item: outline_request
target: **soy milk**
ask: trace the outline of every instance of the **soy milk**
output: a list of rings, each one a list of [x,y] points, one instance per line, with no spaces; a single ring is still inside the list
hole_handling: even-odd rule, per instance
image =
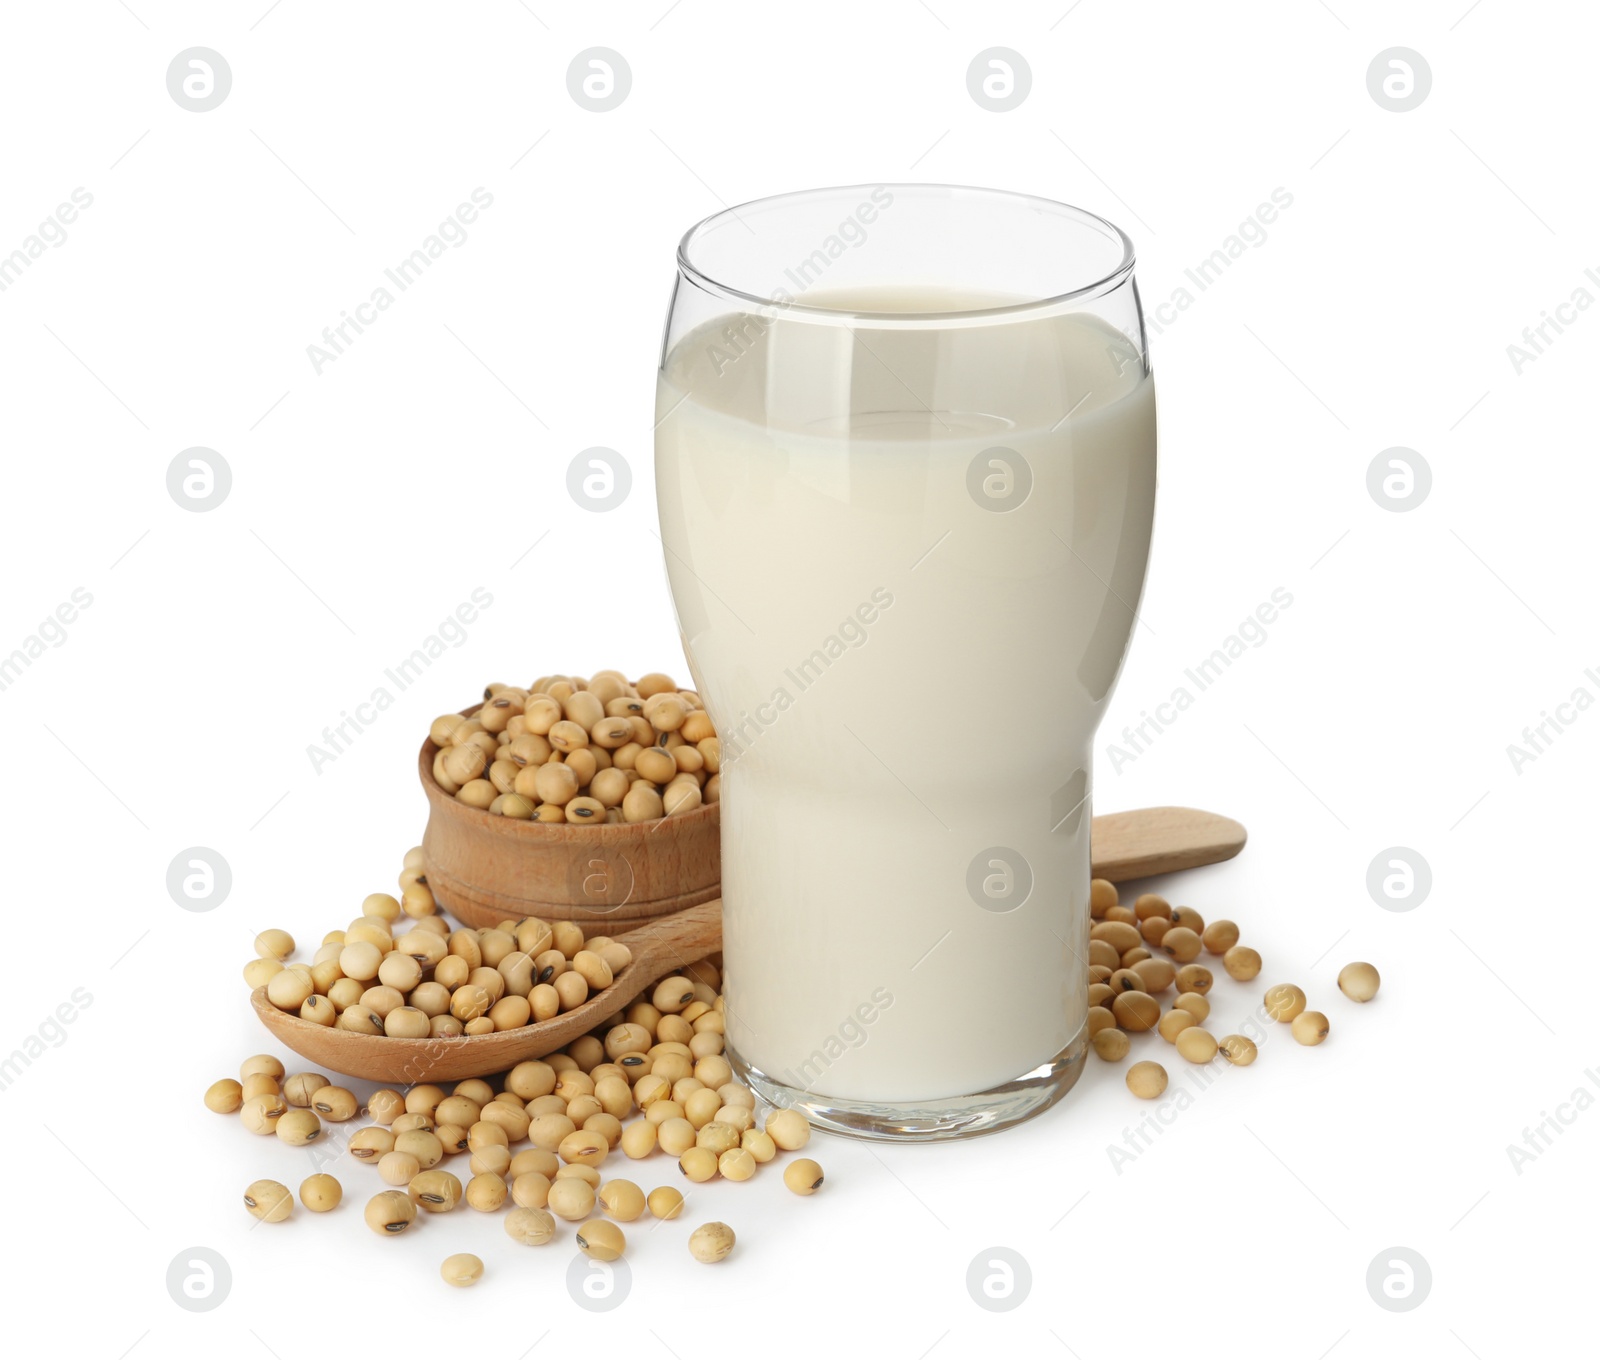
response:
[[[1075,1041],[1086,1020],[1091,741],[1127,646],[1143,583],[1157,479],[1154,387],[1129,337],[1091,316],[1026,310],[918,324],[918,314],[1006,305],[1007,299],[883,293],[803,297],[805,306],[895,315],[819,325],[796,312],[728,317],[684,336],[665,358],[658,388],[657,485],[666,561],[691,669],[723,743],[723,885],[728,1049],[768,1077],[803,1091],[858,1101],[912,1102],[990,1090],[1047,1062]]]

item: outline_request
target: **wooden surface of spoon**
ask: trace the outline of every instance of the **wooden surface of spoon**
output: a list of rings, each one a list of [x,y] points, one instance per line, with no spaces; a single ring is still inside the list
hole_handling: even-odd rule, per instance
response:
[[[487,1035],[416,1039],[371,1035],[322,1026],[275,1008],[261,988],[252,993],[251,1002],[262,1023],[286,1046],[328,1071],[382,1082],[408,1084],[480,1077],[507,1070],[519,1062],[548,1055],[620,1012],[646,988],[665,975],[721,949],[721,902],[719,898],[658,918],[616,938],[630,949],[634,958],[606,989],[572,1010],[545,1021]],[[1096,816],[1092,826],[1092,875],[1117,882],[1201,866],[1235,857],[1246,843],[1245,828],[1233,819],[1195,809],[1162,807]]]

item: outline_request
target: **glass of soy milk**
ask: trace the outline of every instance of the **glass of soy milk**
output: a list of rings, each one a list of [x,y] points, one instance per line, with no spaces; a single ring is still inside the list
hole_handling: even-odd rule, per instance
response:
[[[1088,211],[1014,193],[933,185],[867,185],[783,195],[725,210],[683,237],[658,378],[656,466],[661,538],[680,630],[695,682],[720,735],[726,1052],[737,1073],[765,1098],[833,1131],[897,1141],[993,1132],[1049,1107],[1077,1080],[1086,1052],[1092,741],[1125,655],[1144,583],[1156,488],[1156,405],[1128,237]]]

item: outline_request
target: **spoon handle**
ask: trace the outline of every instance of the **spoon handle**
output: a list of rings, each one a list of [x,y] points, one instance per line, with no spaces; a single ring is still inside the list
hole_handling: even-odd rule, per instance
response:
[[[1117,882],[1179,871],[1231,859],[1241,851],[1247,839],[1245,828],[1236,820],[1212,813],[1184,807],[1156,807],[1102,815],[1093,818],[1091,850],[1094,876]]]
[[[668,969],[679,969],[704,958],[721,948],[721,899],[718,897],[668,916],[656,918],[616,938],[632,952],[633,960],[629,967],[654,976]]]

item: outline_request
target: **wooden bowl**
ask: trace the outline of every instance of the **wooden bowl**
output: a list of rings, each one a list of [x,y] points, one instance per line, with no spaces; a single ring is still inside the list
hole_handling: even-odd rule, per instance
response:
[[[529,916],[579,922],[593,935],[609,922],[619,929],[709,901],[720,894],[720,805],[712,802],[683,815],[630,824],[575,825],[506,818],[464,804],[441,788],[432,772],[437,746],[429,739],[421,748],[417,770],[431,809],[423,840],[428,884],[444,910],[468,926],[489,927],[502,920]]]

